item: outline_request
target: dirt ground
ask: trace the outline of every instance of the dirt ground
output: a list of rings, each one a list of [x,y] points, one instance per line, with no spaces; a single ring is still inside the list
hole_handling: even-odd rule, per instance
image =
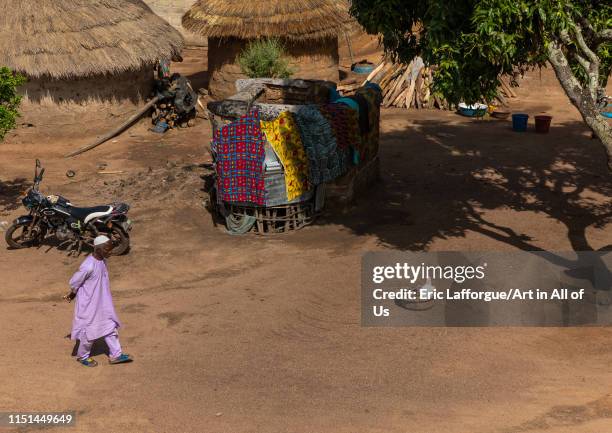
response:
[[[79,366],[71,356],[74,344],[64,336],[70,332],[73,306],[61,302],[68,280],[81,261],[54,249],[0,250],[0,410],[29,411],[77,410],[77,432],[136,432],[465,433],[599,433],[612,431],[612,330],[605,328],[577,329],[535,328],[427,328],[373,329],[360,327],[360,259],[365,251],[406,250],[604,250],[612,247],[612,179],[605,167],[604,153],[564,97],[549,71],[528,75],[511,109],[536,114],[546,111],[555,117],[550,135],[513,133],[507,121],[473,121],[445,111],[384,110],[381,141],[382,179],[347,209],[326,212],[315,225],[289,235],[266,237],[226,235],[203,207],[199,163],[208,161],[209,124],[201,119],[196,127],[155,136],[144,122],[97,149],[75,159],[62,159],[64,153],[84,144],[127,116],[127,112],[68,112],[52,116],[42,113],[21,119],[23,124],[0,144],[0,221],[9,221],[21,214],[20,197],[31,182],[34,158],[40,158],[47,170],[42,190],[64,195],[80,206],[117,200],[129,201],[134,225],[130,255],[110,258],[109,266],[115,303],[124,326],[119,336],[126,352],[135,356],[134,364],[107,366],[103,353],[96,356],[101,365],[94,370]],[[120,174],[97,174],[97,164],[103,162]],[[78,174],[70,180],[64,173],[71,168]]]

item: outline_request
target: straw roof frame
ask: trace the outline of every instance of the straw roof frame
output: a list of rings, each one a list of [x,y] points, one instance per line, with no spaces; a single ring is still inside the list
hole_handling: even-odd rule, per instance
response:
[[[345,1],[337,0],[198,0],[182,18],[183,27],[192,32],[210,38],[229,38],[252,39],[262,37],[277,37],[297,42],[334,37],[343,34],[354,20],[349,14]]]
[[[13,70],[34,78],[69,79],[86,77],[103,74],[116,74],[139,70],[161,58],[170,58],[179,53],[183,46],[183,39],[179,32],[164,20],[153,13],[147,5],[139,0],[0,0],[0,66],[7,66]]]

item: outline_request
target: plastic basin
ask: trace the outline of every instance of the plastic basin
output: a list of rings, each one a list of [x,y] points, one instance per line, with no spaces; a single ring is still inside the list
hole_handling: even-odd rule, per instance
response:
[[[375,68],[376,67],[372,64],[368,63],[359,63],[352,66],[352,71],[358,74],[365,75],[369,75]]]
[[[528,114],[518,113],[512,115],[512,127],[514,131],[519,132],[525,132],[527,129],[528,122],[529,116]]]
[[[488,106],[484,104],[476,104],[468,105],[464,103],[460,103],[458,106],[458,112],[462,115],[468,117],[483,117],[487,112]]]
[[[552,117],[547,115],[537,115],[539,116],[535,116],[535,122],[536,132],[539,133],[548,133],[550,128]]]

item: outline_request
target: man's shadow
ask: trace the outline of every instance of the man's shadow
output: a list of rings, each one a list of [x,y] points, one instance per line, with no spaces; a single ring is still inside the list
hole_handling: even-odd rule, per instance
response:
[[[93,342],[92,348],[89,356],[109,355],[109,349],[103,337],[98,339]],[[72,352],[72,357],[77,356],[77,354],[80,342],[79,340],[76,340]],[[66,338],[70,338],[71,334],[67,334]]]

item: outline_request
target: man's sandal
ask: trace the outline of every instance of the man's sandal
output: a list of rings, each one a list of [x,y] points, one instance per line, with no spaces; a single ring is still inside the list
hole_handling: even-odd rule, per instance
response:
[[[119,357],[115,358],[109,358],[109,364],[118,364],[131,362],[133,361],[129,354],[121,354]]]
[[[90,357],[89,358],[83,359],[78,359],[77,357],[77,362],[87,367],[95,367],[98,365],[97,361]]]

